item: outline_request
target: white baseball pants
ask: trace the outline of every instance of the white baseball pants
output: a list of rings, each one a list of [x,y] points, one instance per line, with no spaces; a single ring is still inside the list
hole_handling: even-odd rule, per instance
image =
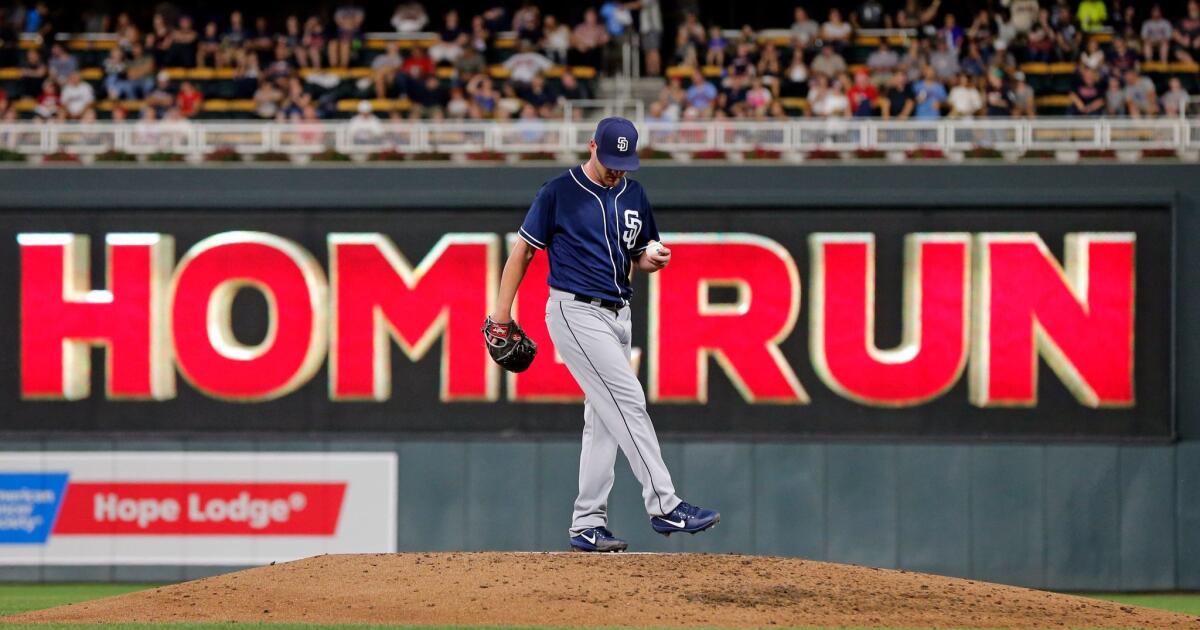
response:
[[[587,303],[574,301],[572,294],[551,288],[546,310],[546,320],[550,335],[560,356],[585,394],[584,421],[579,476],[579,493],[575,503],[570,533],[575,535],[589,528],[607,525],[607,502],[614,480],[614,468],[618,446],[625,455],[634,475],[641,484],[646,513],[651,516],[669,514],[681,501],[675,494],[670,474],[663,460],[659,443],[647,410],[644,391],[630,365],[631,345],[630,309],[627,305],[617,312]]]

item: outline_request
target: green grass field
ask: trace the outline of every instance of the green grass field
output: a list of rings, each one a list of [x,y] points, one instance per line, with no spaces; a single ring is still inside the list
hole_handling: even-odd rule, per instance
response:
[[[27,625],[3,625],[3,616],[130,592],[156,586],[145,584],[0,584],[0,625],[4,628],[28,628],[42,630],[77,630],[90,627],[114,628],[118,626],[96,626],[73,624]],[[1086,596],[1133,605],[1156,608],[1200,616],[1200,593],[1183,593],[1179,594],[1084,594]],[[291,630],[310,629],[331,630],[339,628],[358,630],[373,628],[404,628],[404,626],[328,625],[321,626],[300,624],[262,624],[272,630]],[[229,624],[170,624],[171,630],[213,630],[229,628]],[[459,630],[455,627],[434,627],[422,626],[419,630]],[[120,628],[151,628],[157,626],[122,624]],[[239,628],[256,624],[238,624]],[[501,630],[501,626],[492,630]]]

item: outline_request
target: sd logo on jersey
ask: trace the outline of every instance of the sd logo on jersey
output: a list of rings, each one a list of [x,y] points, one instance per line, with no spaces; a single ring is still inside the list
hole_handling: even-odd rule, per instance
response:
[[[642,227],[642,222],[639,216],[637,209],[627,209],[624,213],[624,220],[626,228],[622,235],[622,239],[625,244],[627,249],[633,249]]]

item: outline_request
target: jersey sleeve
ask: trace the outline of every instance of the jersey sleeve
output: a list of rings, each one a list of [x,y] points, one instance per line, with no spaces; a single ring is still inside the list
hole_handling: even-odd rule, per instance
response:
[[[543,185],[533,202],[518,233],[523,240],[536,249],[543,250],[549,245],[552,236],[555,219],[554,215],[555,197],[552,188],[548,185]]]
[[[640,191],[641,201],[640,218],[642,223],[640,232],[635,240],[634,245],[629,251],[635,256],[640,254],[644,251],[651,241],[660,241],[660,235],[654,217],[651,205],[646,195],[644,190]]]

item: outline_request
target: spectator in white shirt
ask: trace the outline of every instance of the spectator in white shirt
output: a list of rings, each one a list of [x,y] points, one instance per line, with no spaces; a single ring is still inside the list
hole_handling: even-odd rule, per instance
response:
[[[837,53],[832,45],[825,45],[818,56],[810,62],[809,67],[812,73],[826,76],[828,78],[836,76],[847,71],[847,66],[843,57]]]
[[[812,116],[826,118],[846,118],[850,116],[850,106],[849,101],[843,90],[840,82],[835,78],[831,80],[823,76],[814,77],[808,100]]]
[[[1097,38],[1092,37],[1088,39],[1085,51],[1080,54],[1079,62],[1082,66],[1093,70],[1103,74],[1107,59],[1105,52],[1101,49],[1100,44]]]
[[[939,80],[947,83],[960,73],[960,65],[957,53],[950,48],[946,39],[939,37],[936,41],[936,48],[929,56],[929,64],[935,71]]]
[[[957,84],[952,88],[947,98],[951,110],[949,116],[960,118],[970,118],[977,114],[983,107],[983,100],[982,95],[971,77],[963,73],[959,75]]]
[[[1157,51],[1159,60],[1164,63],[1168,62],[1168,55],[1174,28],[1171,23],[1163,17],[1161,7],[1156,4],[1151,7],[1150,17],[1142,24],[1141,33],[1141,38],[1143,42],[1143,56],[1146,61],[1153,61]]]
[[[815,41],[820,36],[820,27],[816,21],[811,19],[804,8],[797,6],[794,10],[794,22],[791,28],[791,36],[797,46],[803,49],[808,49],[812,47]]]
[[[375,89],[376,98],[386,98],[388,90],[393,84],[403,61],[399,52],[399,44],[395,41],[388,41],[385,53],[376,56],[371,63],[371,74]]]
[[[535,51],[531,42],[522,42],[520,52],[508,58],[503,65],[510,73],[510,80],[517,83],[526,84],[530,83],[535,76],[553,67],[553,62],[545,56]]]
[[[66,84],[61,91],[60,100],[61,104],[69,119],[77,120],[82,117],[84,113],[91,109],[95,101],[94,90],[89,83],[82,81],[80,73],[76,71],[69,74]]]
[[[381,122],[374,112],[370,101],[363,100],[358,103],[356,115],[351,118],[347,126],[348,133],[353,144],[377,144],[382,134],[382,127]]]
[[[821,27],[820,37],[827,44],[832,44],[839,52],[847,46],[851,39],[853,28],[851,24],[843,20],[840,10],[833,8],[829,12],[829,19]]]
[[[400,33],[414,33],[422,31],[428,23],[428,17],[421,3],[415,1],[403,2],[397,6],[391,19],[392,26]]]
[[[568,51],[571,43],[571,31],[566,25],[559,22],[555,16],[547,14],[543,19],[543,35],[542,48],[548,58],[558,64],[566,64]]]
[[[881,38],[879,47],[868,56],[866,65],[874,79],[879,80],[891,75],[900,63],[900,56],[890,47],[885,38]]]
[[[1168,85],[1168,89],[1161,97],[1162,108],[1165,116],[1172,117],[1180,117],[1185,113],[1190,98],[1188,93],[1183,87],[1180,78],[1176,77],[1170,77]]]
[[[1009,9],[1011,17],[1011,24],[1018,34],[1028,34],[1038,19],[1039,5],[1037,0],[1012,0]]]

